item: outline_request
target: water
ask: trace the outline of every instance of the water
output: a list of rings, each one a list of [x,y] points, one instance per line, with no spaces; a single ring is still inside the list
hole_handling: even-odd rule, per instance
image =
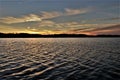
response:
[[[1,39],[0,40],[0,80],[120,80],[120,38],[47,38],[25,38],[27,39],[16,38],[6,39],[8,38],[3,38]]]

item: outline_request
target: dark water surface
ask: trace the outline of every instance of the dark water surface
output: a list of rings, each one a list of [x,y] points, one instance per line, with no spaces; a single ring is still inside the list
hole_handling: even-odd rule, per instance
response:
[[[25,38],[27,39],[16,38],[6,39],[8,38],[3,38],[1,39],[0,40],[0,80],[120,80],[120,38],[47,38]]]

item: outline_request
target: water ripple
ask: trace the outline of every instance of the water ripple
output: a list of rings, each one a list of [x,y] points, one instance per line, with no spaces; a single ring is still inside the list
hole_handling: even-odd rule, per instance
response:
[[[0,39],[0,80],[119,80],[120,78],[120,39],[118,38],[68,38],[58,38],[54,39],[52,38],[46,39],[48,38],[28,39],[17,39],[12,38],[10,39],[6,39],[2,38],[4,39]]]

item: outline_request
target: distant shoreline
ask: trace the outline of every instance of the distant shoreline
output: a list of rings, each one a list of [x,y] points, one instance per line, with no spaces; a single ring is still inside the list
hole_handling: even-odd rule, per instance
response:
[[[48,35],[34,34],[20,33],[15,34],[13,33],[4,34],[6,33],[0,33],[0,38],[100,38],[98,37],[103,38],[109,38],[120,37],[120,35],[103,35],[105,34],[101,35],[93,35],[79,34],[52,34]]]
[[[5,38],[120,38],[120,37],[0,37],[0,39]]]

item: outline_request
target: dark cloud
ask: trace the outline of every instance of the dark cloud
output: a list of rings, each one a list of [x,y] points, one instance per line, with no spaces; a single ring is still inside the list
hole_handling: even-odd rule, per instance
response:
[[[95,20],[120,20],[120,17],[111,17],[113,18],[109,18],[97,19]]]
[[[109,26],[109,27],[97,28],[89,31],[89,32],[96,31],[109,30],[117,29],[120,30],[120,24],[116,24],[118,25]]]
[[[84,32],[88,32],[92,34],[112,34],[110,35],[114,34],[112,35],[116,34],[114,35],[120,35],[120,24],[116,24],[118,25],[109,26],[109,27],[98,28],[87,31]]]
[[[94,34],[92,35],[101,34],[111,34],[120,35],[120,24],[118,24],[114,25],[105,27],[97,28],[89,28],[75,29],[69,31],[69,32],[77,34],[82,34],[80,33],[87,34]]]

